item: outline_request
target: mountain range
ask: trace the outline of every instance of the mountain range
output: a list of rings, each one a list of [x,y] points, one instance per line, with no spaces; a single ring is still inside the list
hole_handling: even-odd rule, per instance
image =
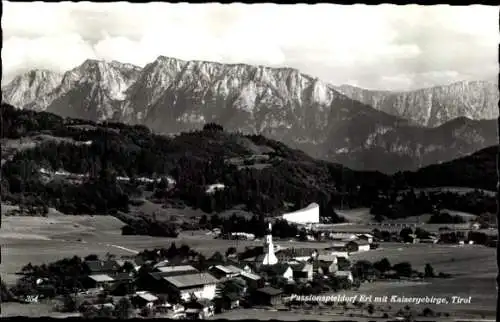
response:
[[[365,90],[345,86],[337,87],[291,68],[274,68],[241,64],[227,64],[199,61],[186,61],[161,56],[143,68],[128,64],[91,60],[61,75],[47,71],[33,71],[19,76],[2,88],[2,100],[22,109],[52,112],[62,116],[100,121],[107,120],[144,125],[159,133],[176,133],[200,128],[208,122],[218,123],[227,130],[261,134],[301,149],[314,157],[341,163],[353,169],[366,170],[377,170],[390,173],[402,170],[410,170],[460,157],[496,143],[496,122],[492,120],[473,120],[469,118],[492,118],[497,114],[485,105],[477,112],[477,105],[462,102],[490,102],[496,94],[490,87],[479,82],[461,87],[467,89],[459,91],[460,86],[455,84],[441,88],[405,93],[374,92],[369,96]],[[449,94],[430,95],[446,98],[428,108],[429,95],[426,91]],[[446,112],[440,112],[439,106],[446,106]]]
[[[429,127],[435,127],[441,125],[458,117],[465,117],[478,120],[483,119],[492,119],[498,117],[498,105],[499,97],[498,84],[493,81],[463,81],[444,86],[439,86],[404,92],[376,91],[363,89],[358,87],[347,85],[337,86],[337,90],[352,99],[357,100],[373,107],[378,110],[407,119],[412,120],[416,124]]]

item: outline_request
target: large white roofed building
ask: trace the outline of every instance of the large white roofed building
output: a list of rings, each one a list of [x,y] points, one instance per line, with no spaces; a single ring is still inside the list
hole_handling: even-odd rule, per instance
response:
[[[319,205],[315,203],[311,203],[311,204],[304,208],[290,213],[285,214],[281,217],[285,220],[292,223],[301,224],[319,223],[319,219],[320,215]]]

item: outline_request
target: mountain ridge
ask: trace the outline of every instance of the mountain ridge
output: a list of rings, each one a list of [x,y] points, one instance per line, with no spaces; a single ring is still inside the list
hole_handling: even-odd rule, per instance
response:
[[[339,91],[351,98],[369,105],[381,111],[410,120],[419,125],[430,127],[435,127],[443,124],[455,118],[464,116],[473,119],[492,119],[498,117],[498,103],[499,99],[498,82],[488,80],[478,81],[459,81],[447,85],[437,86],[407,91],[388,91],[370,90],[346,84],[334,87]]]
[[[303,150],[314,157],[343,163],[354,169],[390,172],[412,169],[429,164],[446,161],[491,145],[497,133],[491,129],[490,121],[473,122],[465,121],[468,125],[459,124],[454,128],[448,125],[437,130],[427,129],[408,120],[376,109],[367,104],[351,98],[336,90],[334,86],[292,68],[276,68],[243,64],[227,64],[199,61],[186,61],[160,55],[156,60],[142,68],[128,64],[91,60],[65,73],[59,86],[49,93],[36,98],[21,107],[41,111],[52,112],[62,116],[99,121],[106,120],[144,125],[156,132],[167,134],[199,129],[206,123],[217,123],[232,131],[264,135]]]

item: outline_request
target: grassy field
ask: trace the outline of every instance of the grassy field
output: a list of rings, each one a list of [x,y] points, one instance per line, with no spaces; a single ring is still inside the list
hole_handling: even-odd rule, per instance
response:
[[[339,215],[343,217],[349,222],[355,224],[369,224],[376,223],[372,214],[370,214],[370,209],[366,208],[356,208],[358,209],[340,210],[335,210]],[[430,218],[432,214],[423,214],[423,215],[406,218],[396,219],[391,220],[389,219],[384,220],[384,223],[390,224],[403,223],[410,223],[425,224]],[[447,212],[451,215],[456,215],[460,216],[467,222],[476,217],[476,215],[464,212],[461,212],[452,210],[444,209],[443,211]],[[445,226],[444,224],[439,226]]]
[[[174,241],[177,245],[186,244],[207,256],[211,256],[214,252],[219,251],[223,253],[230,247],[235,247],[241,251],[247,246],[262,246],[262,241],[243,241],[214,239],[204,231],[186,231],[181,233],[178,238],[167,238],[143,236],[122,236],[120,229],[124,224],[116,218],[109,216],[66,216],[50,210],[48,218],[38,217],[22,217],[18,216],[4,217],[0,234],[0,241],[2,245],[2,263],[0,271],[5,282],[14,283],[18,276],[14,274],[28,263],[39,264],[51,262],[76,255],[82,257],[91,254],[102,256],[111,253],[118,256],[134,254],[145,249],[168,247]],[[287,247],[326,247],[328,243],[282,242],[281,245]]]
[[[376,295],[430,296],[451,298],[451,296],[472,297],[471,304],[431,306],[433,305],[425,305],[439,311],[453,313],[491,316],[495,312],[496,298],[496,249],[472,245],[459,246],[451,245],[417,244],[413,245],[391,244],[383,244],[380,249],[368,252],[355,254],[350,257],[354,260],[366,259],[372,262],[386,257],[392,264],[406,261],[411,263],[416,270],[423,271],[426,263],[432,264],[436,273],[441,272],[453,274],[451,279],[432,279],[429,284],[410,285],[403,283],[382,283],[364,284],[358,292]]]

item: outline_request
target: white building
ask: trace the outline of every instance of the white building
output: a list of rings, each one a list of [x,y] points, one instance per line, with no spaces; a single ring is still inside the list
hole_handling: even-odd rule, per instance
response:
[[[352,283],[354,280],[353,275],[351,271],[338,271],[334,273],[336,277],[342,277],[346,278]]]
[[[282,218],[287,221],[293,223],[300,224],[304,224],[319,223],[319,216],[320,218],[319,209],[319,205],[315,203],[312,203],[305,208],[289,213],[283,215]]]
[[[370,244],[374,243],[373,242],[374,236],[370,234],[360,234],[356,236],[361,240],[364,240],[368,242]]]
[[[182,300],[187,301],[191,298],[191,293],[198,299],[202,299],[211,300],[215,298],[216,292],[216,286],[218,282],[216,278],[211,275],[207,273],[197,273],[193,274],[184,275],[168,276],[163,278],[172,288],[178,292]]]
[[[205,192],[208,194],[212,194],[219,190],[223,190],[225,189],[225,185],[223,184],[217,183],[208,186]]]
[[[346,251],[332,251],[328,254],[334,256],[338,258],[342,258],[349,259],[349,253]]]
[[[275,254],[275,248],[273,244],[272,235],[272,225],[270,222],[267,234],[265,237],[265,242],[264,246],[265,254],[262,265],[274,265],[278,263],[278,259]]]

